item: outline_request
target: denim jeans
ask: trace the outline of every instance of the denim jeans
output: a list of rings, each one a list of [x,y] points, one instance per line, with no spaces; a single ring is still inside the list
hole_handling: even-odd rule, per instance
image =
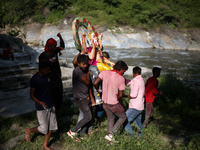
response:
[[[123,125],[124,125],[126,131],[134,138],[135,134],[133,130],[132,129],[130,122],[134,120],[134,122],[138,130],[138,136],[141,137],[144,135],[143,130],[143,126],[141,122],[142,114],[143,110],[138,110],[133,108],[129,108],[126,112],[126,116],[127,118]]]
[[[123,124],[126,119],[126,115],[124,109],[120,103],[119,103],[115,105],[114,105],[103,103],[103,107],[106,112],[108,120],[107,131],[107,133],[112,132],[113,132],[117,131],[122,124]],[[115,119],[115,115],[119,118],[115,124],[114,123]]]
[[[100,105],[96,105],[95,114],[100,118],[103,114],[105,112],[103,108],[102,104],[98,104]]]
[[[80,100],[76,100],[76,102],[80,110],[82,111],[83,115],[83,119],[82,119],[74,126],[75,127],[70,130],[73,132],[78,132],[80,129],[81,128],[89,122],[90,122],[92,118],[92,114],[89,106],[89,101],[86,97],[86,99]]]

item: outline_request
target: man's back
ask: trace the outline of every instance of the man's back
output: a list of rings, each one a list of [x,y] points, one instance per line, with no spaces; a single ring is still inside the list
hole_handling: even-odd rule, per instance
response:
[[[125,80],[122,75],[121,75],[114,71],[103,71],[99,74],[99,78],[101,78],[103,83],[102,88],[103,92],[102,90],[102,99],[105,103],[109,104],[113,104],[113,105],[118,103],[117,94],[118,96],[118,91],[120,90],[124,90],[125,88]]]
[[[154,101],[155,97],[155,96],[158,92],[157,93],[158,81],[155,77],[151,77],[149,78],[148,79],[145,86],[145,96],[146,102],[152,103]]]

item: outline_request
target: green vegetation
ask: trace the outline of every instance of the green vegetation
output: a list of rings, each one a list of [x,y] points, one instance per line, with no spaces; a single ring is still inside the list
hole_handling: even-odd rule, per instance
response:
[[[0,26],[3,27],[8,24],[23,24],[27,19],[32,18],[32,21],[35,21],[43,23],[46,22],[52,23],[56,23],[66,15],[71,13],[82,17],[87,17],[88,20],[92,20],[93,24],[98,24],[102,26],[106,24],[110,27],[117,26],[126,25],[134,27],[139,26],[146,29],[153,28],[160,26],[164,24],[168,25],[174,28],[183,28],[200,27],[200,9],[200,1],[195,0],[129,0],[73,0],[9,0],[1,0],[0,5]],[[46,12],[46,8],[48,8],[50,12]]]
[[[82,150],[94,149],[98,150],[107,149],[168,149],[192,149],[196,150],[200,148],[200,136],[197,134],[200,130],[199,124],[200,112],[199,104],[195,102],[196,98],[195,92],[180,81],[177,75],[173,70],[169,70],[168,73],[159,78],[160,88],[165,94],[161,96],[157,95],[154,104],[155,111],[154,120],[150,122],[144,130],[145,134],[144,139],[135,138],[135,139],[130,138],[122,128],[119,132],[115,134],[115,138],[120,142],[107,147],[107,142],[104,138],[107,128],[107,118],[105,114],[102,119],[103,123],[96,123],[95,128],[96,134],[95,132],[79,143],[67,136],[66,132],[76,124],[77,118],[72,115],[78,115],[79,112],[77,107],[70,99],[66,97],[60,112],[58,116],[59,130],[53,133],[50,139],[49,145],[59,150],[70,149],[68,150],[84,149]],[[0,137],[1,141],[0,144],[4,143],[13,137],[24,134],[24,129],[37,126],[38,124],[35,112],[12,118],[4,119],[0,117]],[[36,149],[41,149],[42,144],[45,136],[41,134],[31,134],[31,143],[26,142],[25,139],[19,140],[17,146],[11,149]],[[126,111],[128,108],[129,99],[123,98],[121,102]],[[166,140],[171,137],[180,137],[186,139],[182,141],[178,138],[171,138],[174,140]],[[128,94],[130,91],[129,87],[126,87],[125,94]],[[15,130],[12,128],[15,124]],[[132,123],[133,127],[134,123]]]

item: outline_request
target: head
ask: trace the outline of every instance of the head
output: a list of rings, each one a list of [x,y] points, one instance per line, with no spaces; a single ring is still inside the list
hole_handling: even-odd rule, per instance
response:
[[[133,68],[133,75],[134,79],[136,76],[141,75],[141,73],[142,69],[139,67],[137,66]]]
[[[57,42],[55,39],[51,38],[47,40],[45,47],[45,51],[48,52],[54,52],[56,50]]]
[[[46,75],[51,72],[51,67],[50,69],[51,63],[50,62],[46,60],[43,60],[39,62],[39,71],[42,75]]]
[[[161,68],[157,67],[154,67],[152,70],[153,76],[156,77],[156,78],[160,76]]]
[[[10,44],[6,44],[6,47],[10,47]]]
[[[123,61],[117,61],[115,65],[114,64],[113,68],[118,71],[123,75],[126,70],[128,70],[128,68],[127,64]]]
[[[109,54],[106,52],[102,52],[103,56],[108,59],[110,58]]]
[[[83,71],[87,70],[88,66],[88,60],[89,62],[88,56],[87,56],[83,54],[84,55],[79,55],[77,58],[78,65]]]

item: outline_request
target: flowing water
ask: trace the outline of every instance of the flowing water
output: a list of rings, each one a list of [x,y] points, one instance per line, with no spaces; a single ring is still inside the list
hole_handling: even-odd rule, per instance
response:
[[[179,74],[182,78],[186,78],[187,77],[190,79],[199,80],[200,78],[200,51],[192,51],[172,50],[148,49],[120,49],[108,48],[104,48],[104,51],[108,52],[110,56],[110,60],[114,62],[121,60],[125,61],[129,66],[138,66],[150,68],[150,69],[156,66],[162,68],[162,72],[166,72],[168,68],[169,69],[175,69],[177,74]],[[74,48],[70,48],[72,49],[67,49],[64,51],[62,51],[62,58],[64,58],[69,62],[71,62],[78,53],[78,51]],[[39,51],[44,49],[39,48]]]

